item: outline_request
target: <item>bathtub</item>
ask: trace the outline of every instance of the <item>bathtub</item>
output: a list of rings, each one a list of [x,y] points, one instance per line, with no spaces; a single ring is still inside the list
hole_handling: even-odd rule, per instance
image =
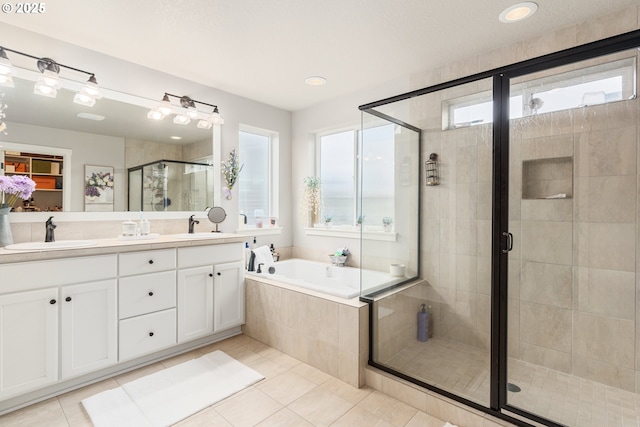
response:
[[[274,263],[275,273],[271,274],[264,271],[262,273],[246,272],[247,277],[264,278],[287,284],[346,299],[350,299],[360,295],[360,269],[351,267],[337,267],[330,264],[300,259],[290,259]],[[372,292],[399,281],[397,277],[392,277],[387,273],[369,270],[362,270],[363,279],[366,293]]]

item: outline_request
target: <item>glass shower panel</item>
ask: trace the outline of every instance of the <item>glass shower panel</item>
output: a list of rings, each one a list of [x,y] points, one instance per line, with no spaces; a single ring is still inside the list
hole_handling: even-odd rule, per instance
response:
[[[162,160],[128,169],[129,195],[129,211],[139,210],[146,211],[203,211],[208,207],[213,207],[213,166],[206,164],[167,160]]]
[[[418,130],[363,112],[363,125],[359,136],[358,159],[358,196],[357,217],[363,221],[358,225],[362,234],[361,245],[362,265],[361,295],[367,296],[418,276],[419,208],[419,161],[420,143]]]
[[[395,178],[402,182],[404,174],[402,164],[409,157],[411,184],[416,177],[413,168],[420,168],[418,188],[421,200],[420,207],[407,201],[397,200],[395,206],[396,212],[412,211],[420,216],[408,229],[396,229],[399,243],[410,236],[420,235],[419,257],[421,281],[375,296],[372,306],[373,316],[372,359],[376,364],[485,406],[489,405],[490,383],[491,299],[492,163],[493,159],[492,98],[492,79],[485,79],[379,107],[377,111],[400,122],[409,123],[420,131],[421,149],[419,156],[398,147]],[[432,154],[437,154],[438,185],[426,185],[425,164]],[[364,240],[363,262],[375,261],[369,243]],[[370,127],[383,125],[381,119],[370,119]],[[482,104],[477,110],[464,108],[475,103]],[[368,179],[365,168],[362,179]],[[363,212],[367,208],[363,199]]]
[[[521,113],[510,117],[509,210],[509,230],[514,236],[514,247],[508,258],[508,317],[507,402],[509,406],[568,426],[636,425],[637,413],[633,403],[638,400],[638,374],[636,286],[637,208],[638,181],[637,168],[637,141],[636,56],[636,49],[521,77],[511,80],[511,101]],[[629,410],[624,402],[632,402]]]

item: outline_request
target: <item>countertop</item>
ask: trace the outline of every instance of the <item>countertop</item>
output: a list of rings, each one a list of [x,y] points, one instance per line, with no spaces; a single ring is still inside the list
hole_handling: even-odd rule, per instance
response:
[[[86,239],[96,241],[97,245],[76,248],[49,250],[10,250],[0,247],[0,264],[74,257],[149,250],[221,244],[230,243],[242,243],[246,240],[246,236],[228,233],[216,233],[213,237],[191,238],[187,239],[168,235],[161,235],[157,238],[147,239],[126,239],[120,238]]]

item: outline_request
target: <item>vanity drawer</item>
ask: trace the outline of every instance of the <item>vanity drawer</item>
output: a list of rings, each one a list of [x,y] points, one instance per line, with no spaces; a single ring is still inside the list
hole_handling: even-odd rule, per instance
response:
[[[140,252],[136,252],[119,254],[119,276],[125,276],[149,273],[170,270],[176,268],[176,254],[175,249],[166,249],[162,250],[157,250]]]
[[[224,244],[204,246],[178,248],[178,268],[185,268],[223,263],[242,260],[244,255],[242,243],[228,243]]]
[[[132,358],[159,350],[176,344],[176,309],[171,309],[122,320],[119,323],[119,360],[123,360]]]
[[[119,278],[119,318],[121,319],[176,307],[176,275],[175,271],[166,271],[164,272]]]

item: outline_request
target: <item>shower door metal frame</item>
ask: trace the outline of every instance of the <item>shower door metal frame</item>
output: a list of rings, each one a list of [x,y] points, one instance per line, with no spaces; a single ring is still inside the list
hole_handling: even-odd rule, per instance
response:
[[[509,405],[507,399],[507,367],[508,263],[508,254],[511,242],[508,224],[509,188],[509,108],[510,82],[513,78],[556,67],[640,47],[640,30],[636,30],[524,61],[402,94],[359,106],[359,110],[371,113],[374,108],[395,102],[401,101],[471,82],[489,78],[493,78],[493,175],[491,297],[490,403],[487,407],[414,378],[378,363],[373,360],[373,299],[364,299],[370,305],[369,316],[369,365],[469,406],[520,426],[530,426],[524,421],[509,415],[506,411],[529,420],[552,427],[561,427],[562,425],[519,408]]]

